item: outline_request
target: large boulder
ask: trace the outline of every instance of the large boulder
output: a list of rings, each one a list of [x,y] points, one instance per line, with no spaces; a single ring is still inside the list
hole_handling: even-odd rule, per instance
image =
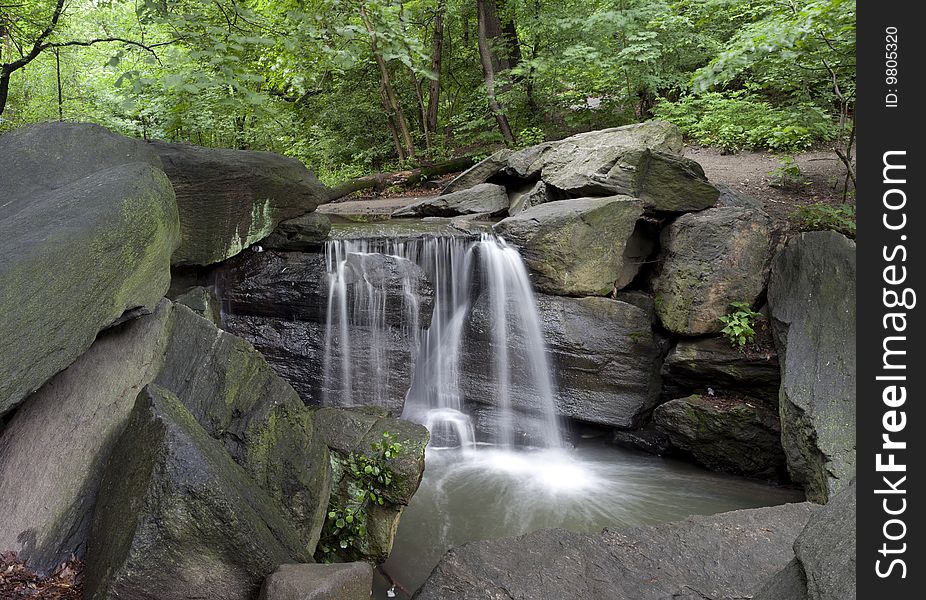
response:
[[[153,141],[149,145],[160,157],[165,171],[175,190],[181,225],[181,244],[173,256],[173,263],[180,265],[207,265],[225,260],[271,234],[280,222],[311,212],[329,197],[330,191],[298,160],[267,152],[207,148],[190,145]]]
[[[51,379],[16,412],[0,439],[0,539],[0,548],[13,551],[33,569],[46,573],[71,556],[84,557],[91,512],[106,462],[128,420],[140,389],[153,379],[165,350],[170,304],[164,300],[153,314],[138,318],[103,332],[90,349],[66,369]]]
[[[681,339],[665,358],[662,374],[664,399],[678,398],[693,393],[707,393],[709,389],[719,392],[741,394],[777,404],[780,379],[778,357],[773,345],[756,349],[751,346],[740,349],[735,347],[724,337],[709,337],[693,339]]]
[[[813,504],[801,503],[767,508],[737,511],[706,517],[694,517],[681,522],[616,531],[606,530],[599,534],[579,534],[556,529],[544,530],[518,537],[468,543],[447,553],[415,596],[416,600],[472,600],[490,598],[568,598],[576,600],[597,600],[601,598],[623,598],[637,600],[736,600],[749,597],[763,581],[787,565],[793,558],[792,544],[812,513]]]
[[[657,314],[664,327],[675,334],[693,336],[719,332],[723,326],[720,317],[728,313],[732,302],[753,303],[763,291],[768,274],[772,243],[770,218],[764,212],[733,207],[710,209],[681,216],[664,231],[662,243],[661,271],[654,284]]]
[[[542,181],[530,182],[515,188],[508,193],[509,199],[509,203],[508,212],[509,216],[513,216],[529,208],[554,200],[548,192],[546,184]]]
[[[496,216],[507,212],[509,205],[508,195],[504,186],[488,183],[482,183],[473,187],[442,195],[424,198],[397,210],[392,213],[392,217],[451,217],[463,215],[478,214],[489,216]]]
[[[0,177],[5,192],[0,207],[0,315],[0,416],[6,413],[89,348],[99,331],[117,322],[126,312],[150,312],[168,289],[170,278],[170,256],[179,242],[179,224],[173,189],[159,166],[159,159],[139,142],[115,135],[96,125],[54,123],[31,126],[0,136]]]
[[[301,535],[303,545],[311,554],[319,538],[331,485],[331,476],[326,445],[316,430],[312,414],[289,385],[275,373],[268,363],[246,340],[218,329],[213,323],[195,314],[185,306],[174,305],[165,361],[153,381],[175,394],[211,437],[222,442],[227,452],[253,479],[266,494],[287,511],[294,527]]]
[[[576,296],[610,294],[624,271],[624,253],[625,247],[643,210],[642,202],[626,196],[614,196],[602,198],[584,198],[549,202],[530,208],[499,222],[494,228],[497,233],[520,249],[523,258],[533,274],[535,287],[546,293]]]
[[[329,564],[283,564],[264,581],[259,600],[369,600],[373,581],[373,572],[371,564],[363,562]]]
[[[572,298],[538,294],[537,307],[556,385],[555,407],[560,415],[584,421],[623,428],[636,428],[658,402],[660,386],[660,369],[665,342],[653,332],[650,313],[628,303],[601,297]],[[494,356],[500,349],[494,347],[494,324],[484,296],[474,306],[464,337],[460,380],[467,402],[476,406],[491,404],[497,396],[493,372]],[[510,400],[514,408],[530,413],[536,405],[533,386],[512,386]],[[509,337],[509,351],[512,356],[524,356],[527,351],[525,339]]]
[[[220,442],[212,438],[173,394],[157,386],[147,386],[140,394],[129,421],[112,454],[105,471],[92,523],[84,588],[87,599],[146,598],[168,600],[204,597],[226,600],[251,600],[257,595],[264,578],[283,563],[311,561],[311,552],[306,549],[297,530],[240,465],[234,462]]]
[[[467,189],[486,182],[505,168],[509,157],[513,152],[507,149],[503,149],[494,153],[462,173],[444,187],[442,194],[450,194],[462,190]]]
[[[406,259],[374,253],[346,253],[343,271],[345,300],[332,307],[332,328],[327,327],[329,298],[327,260],[324,254],[263,252],[243,254],[224,267],[219,286],[225,308],[224,325],[229,331],[247,339],[261,351],[277,372],[296,389],[306,404],[380,404],[389,408],[397,417],[402,412],[405,394],[411,384],[417,351],[418,331],[430,323],[433,295],[431,285],[420,268]],[[349,347],[352,369],[347,380],[339,367],[342,352]],[[342,329],[338,304],[345,307],[348,313]],[[372,295],[385,300],[382,304],[368,301]],[[341,339],[346,329],[348,344]],[[344,393],[349,385],[351,395]]]
[[[744,398],[695,395],[689,397],[672,400],[657,407],[653,413],[653,420],[658,428],[667,434],[673,446],[690,453],[697,461],[711,469],[767,479],[779,479],[786,474],[786,463],[780,440],[780,428],[777,411],[760,401]]]
[[[429,438],[428,430],[421,425],[391,417],[388,411],[380,407],[365,406],[347,409],[321,408],[315,412],[315,420],[319,431],[331,451],[333,479],[331,506],[344,507],[354,502],[357,481],[351,470],[352,455],[373,453],[373,444],[383,442],[384,434],[388,434],[402,446],[402,453],[388,462],[395,476],[394,482],[383,489],[384,504],[370,503],[367,515],[366,534],[349,549],[352,558],[381,563],[389,556],[402,513],[419,486],[424,470],[424,454]]]
[[[856,596],[856,515],[857,509],[856,486],[854,482],[845,487],[812,516],[794,544],[795,559],[781,571],[771,578],[754,596],[754,600],[854,600]]]
[[[782,438],[792,479],[803,484],[809,499],[822,502],[849,482],[855,472],[856,406],[856,363],[855,342],[856,320],[856,243],[834,231],[804,233],[794,238],[775,257],[769,283],[768,298],[773,331],[780,359],[782,383],[779,400],[782,430]]]

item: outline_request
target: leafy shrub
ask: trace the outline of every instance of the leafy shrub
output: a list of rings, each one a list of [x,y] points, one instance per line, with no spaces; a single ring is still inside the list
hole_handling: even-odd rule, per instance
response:
[[[806,231],[833,230],[852,238],[856,236],[856,207],[851,204],[832,205],[821,203],[803,205],[790,215],[796,221],[801,230]]]
[[[654,108],[654,114],[659,118],[676,124],[683,133],[703,145],[720,147],[724,152],[734,152],[746,149],[756,150],[763,149],[779,152],[792,152],[806,149],[814,143],[831,139],[836,135],[836,127],[824,111],[818,107],[805,104],[784,108],[774,107],[756,96],[743,92],[725,93],[711,92],[703,94],[686,96],[675,102],[663,100]]]
[[[726,325],[721,331],[733,346],[741,348],[754,342],[756,337],[756,332],[754,328],[755,320],[761,315],[753,310],[748,302],[736,302],[731,304],[732,311],[719,319]]]
[[[542,128],[536,127],[530,127],[521,130],[517,135],[516,146],[521,149],[541,144],[545,141],[545,134]]]
[[[403,444],[397,442],[394,435],[384,431],[382,440],[371,444],[371,454],[350,453],[347,458],[347,467],[352,479],[349,485],[349,498],[346,504],[341,507],[333,494],[329,504],[328,511],[318,546],[322,559],[330,563],[337,558],[353,559],[358,556],[362,542],[366,535],[368,510],[371,505],[384,505],[387,501],[385,495],[387,490],[392,489],[396,484],[396,475],[389,465],[389,461],[398,457],[405,451]]]
[[[784,188],[797,187],[807,183],[799,166],[792,156],[784,156],[780,158],[781,165],[769,174],[772,178],[770,184],[773,187]]]

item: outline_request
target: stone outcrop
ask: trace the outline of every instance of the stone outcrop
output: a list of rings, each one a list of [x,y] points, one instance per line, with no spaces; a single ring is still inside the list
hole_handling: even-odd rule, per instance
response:
[[[311,561],[311,550],[306,548],[297,530],[240,465],[235,463],[218,440],[211,438],[173,393],[157,386],[145,387],[106,467],[93,517],[85,576],[85,594],[88,599],[130,598],[167,600],[204,597],[228,600],[249,600],[257,595],[263,579],[282,563]]]
[[[557,388],[556,407],[560,415],[589,422],[624,428],[635,428],[658,401],[660,385],[659,374],[665,342],[652,331],[650,313],[630,304],[606,298],[570,298],[539,294],[537,298],[537,306]],[[483,297],[475,305],[465,333],[461,381],[467,402],[480,405],[495,397],[492,367],[495,352],[493,331],[496,324],[491,322]],[[531,386],[511,390],[513,407],[528,411],[536,404]],[[516,356],[526,353],[525,340],[509,339],[511,355]]]
[[[0,315],[0,415],[4,414],[88,349],[99,331],[119,321],[127,313],[150,312],[167,290],[170,278],[170,256],[179,241],[179,224],[173,189],[159,166],[159,159],[142,144],[93,125],[56,123],[30,126],[0,136],[0,178],[3,182],[4,199],[0,206],[0,277]]]
[[[855,474],[856,400],[855,385],[856,379],[855,327],[856,317],[856,246],[854,241],[832,231],[803,233],[791,240],[775,257],[770,278],[768,296],[771,320],[780,359],[782,381],[779,400],[782,428],[782,438],[792,479],[804,485],[809,500],[823,502],[847,483]]]
[[[283,564],[264,581],[259,600],[369,600],[371,594],[373,571],[369,563],[362,562],[319,564]]]
[[[780,427],[777,410],[754,399],[694,395],[690,397],[672,400],[659,406],[654,410],[653,419],[657,427],[668,435],[672,445],[689,453],[700,463],[711,469],[767,479],[781,479],[786,473],[786,463],[780,440]]]
[[[273,233],[262,241],[261,245],[266,249],[272,249],[284,251],[308,251],[317,250],[327,239],[331,229],[331,222],[328,216],[316,212],[308,214],[281,222]]]
[[[482,183],[470,188],[464,189],[448,194],[424,198],[397,210],[392,213],[392,217],[451,217],[463,215],[476,215],[497,216],[507,213],[509,206],[509,198],[504,186],[487,183]]]
[[[856,486],[854,481],[837,494],[822,508],[816,511],[794,543],[795,559],[768,581],[754,596],[755,600],[856,600]]]
[[[507,149],[503,149],[494,153],[485,159],[463,172],[444,187],[442,194],[449,194],[485,183],[498,174],[507,164],[508,159],[513,151]]]
[[[609,294],[624,271],[624,249],[644,208],[640,201],[626,196],[614,196],[602,198],[584,198],[548,202],[523,211],[498,223],[494,228],[497,233],[520,249],[523,258],[534,275],[534,285],[538,290],[548,293],[575,296]]]
[[[664,231],[662,241],[661,272],[654,283],[657,315],[665,328],[678,335],[693,336],[719,332],[723,326],[719,318],[728,313],[732,302],[754,303],[765,288],[771,253],[771,225],[769,217],[763,212],[740,208],[716,208],[680,216]]]
[[[795,557],[791,545],[814,510],[812,504],[802,503],[767,508],[737,511],[706,517],[695,517],[675,523],[593,534],[579,534],[556,529],[540,531],[520,537],[467,543],[447,553],[415,596],[416,600],[464,600],[490,598],[568,598],[578,600],[597,600],[603,598],[631,598],[635,600],[733,600],[750,597],[762,582],[786,566]]]
[[[164,169],[175,190],[181,225],[181,244],[171,259],[175,265],[210,265],[233,256],[272,233],[280,222],[311,212],[328,199],[329,190],[298,160],[267,152],[206,148],[185,144],[158,142],[149,142],[152,150],[160,156]]]
[[[772,404],[777,404],[780,381],[779,365],[777,355],[773,347],[756,350],[750,347],[743,349],[735,348],[724,336],[692,339],[681,339],[669,353],[664,361],[662,374],[664,399],[679,398],[693,393],[706,394],[709,389],[723,393],[735,393],[763,400]]]
[[[373,406],[348,409],[320,408],[315,413],[315,420],[319,431],[331,451],[333,475],[332,504],[345,507],[351,498],[351,490],[356,481],[350,470],[350,457],[351,453],[370,454],[373,443],[381,443],[387,433],[403,446],[403,452],[389,463],[396,477],[393,486],[384,490],[385,503],[381,505],[371,504],[368,510],[366,534],[353,549],[360,553],[356,558],[381,563],[389,556],[402,512],[418,488],[424,471],[424,453],[429,437],[428,430],[421,425],[392,418],[387,410]]]

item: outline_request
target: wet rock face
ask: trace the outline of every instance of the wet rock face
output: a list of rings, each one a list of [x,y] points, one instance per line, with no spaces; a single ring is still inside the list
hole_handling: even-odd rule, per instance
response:
[[[519,537],[469,543],[447,553],[415,596],[416,600],[475,600],[489,597],[598,599],[603,598],[632,598],[636,600],[667,600],[671,598],[691,600],[732,600],[749,597],[768,578],[787,565],[794,557],[792,544],[814,509],[808,502],[768,508],[736,511],[708,517],[694,517],[681,522],[616,531],[606,530],[599,534],[578,534],[556,529],[545,530]]]
[[[650,313],[630,304],[606,298],[570,298],[538,294],[537,306],[556,386],[556,408],[559,415],[584,421],[624,428],[635,428],[658,401],[664,341],[652,331]],[[483,297],[475,305],[465,334],[461,381],[467,402],[484,411],[486,406],[491,408],[497,396],[493,374],[495,353],[500,350],[494,346],[494,324]],[[514,386],[511,401],[513,406],[527,412],[537,403],[532,386]],[[509,350],[510,356],[522,356],[526,351],[524,339],[510,338]],[[483,416],[481,423],[491,420]]]
[[[765,213],[749,209],[731,207],[710,209],[681,216],[663,232],[661,265],[661,272],[654,283],[657,315],[665,328],[678,335],[695,336],[719,332],[723,325],[719,318],[728,313],[732,302],[754,303],[765,287],[771,254],[771,221]]]
[[[779,399],[782,427],[782,440],[792,478],[804,485],[809,499],[822,502],[847,484],[855,472],[856,403],[855,384],[856,259],[855,242],[834,231],[804,233],[791,240],[775,257],[769,283],[768,298],[775,342],[780,358],[782,382]]]
[[[711,469],[767,479],[786,479],[786,463],[780,440],[780,425],[777,411],[758,400],[747,398],[719,398],[710,396],[694,395],[686,398],[672,400],[657,407],[653,414],[653,421],[659,429],[667,434],[673,446],[689,453],[700,463]]]
[[[279,224],[274,232],[259,244],[264,248],[285,251],[318,251],[323,243],[327,239],[331,229],[331,223],[329,217],[320,213],[313,212],[296,218],[283,221]]]
[[[433,302],[433,291],[422,270],[406,259],[378,254],[348,254],[342,273],[346,295],[344,302],[331,307],[334,327],[326,328],[329,306],[327,262],[323,253],[248,253],[223,268],[220,293],[225,307],[224,325],[228,330],[249,340],[267,359],[277,372],[299,392],[304,402],[311,405],[368,404],[383,403],[396,417],[402,412],[405,394],[411,383],[417,350],[417,332],[429,323]],[[353,367],[346,380],[340,368],[342,352],[349,351]],[[341,305],[348,310],[345,339],[339,320]],[[345,395],[345,380],[349,381],[353,394]],[[330,340],[330,356],[325,352]],[[326,376],[325,364],[331,365]]]
[[[179,224],[172,186],[159,168],[159,159],[140,142],[119,136],[95,125],[54,123],[30,126],[0,136],[0,179],[3,183],[3,200],[0,204],[0,315],[0,416],[6,413],[89,348],[98,332],[119,320],[127,312],[151,312],[168,288],[170,255],[179,242]]]
[[[266,579],[261,590],[259,600],[369,600],[371,594],[373,571],[369,563],[362,562],[319,564],[290,564],[282,565]]]
[[[503,220],[495,226],[495,232],[519,248],[522,256],[534,275],[533,282],[536,288],[543,292],[570,296],[605,295],[613,290],[624,269],[624,250],[643,211],[641,201],[625,196],[613,196],[604,198],[583,198],[549,202],[530,208]]]

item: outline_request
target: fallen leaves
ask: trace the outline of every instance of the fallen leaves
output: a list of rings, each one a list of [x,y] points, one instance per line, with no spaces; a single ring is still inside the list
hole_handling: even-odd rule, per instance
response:
[[[4,552],[0,554],[0,599],[7,600],[30,599],[55,600],[82,600],[81,583],[83,563],[75,559],[67,561],[58,566],[50,575],[43,577],[28,568],[24,562],[17,559],[16,553]]]

